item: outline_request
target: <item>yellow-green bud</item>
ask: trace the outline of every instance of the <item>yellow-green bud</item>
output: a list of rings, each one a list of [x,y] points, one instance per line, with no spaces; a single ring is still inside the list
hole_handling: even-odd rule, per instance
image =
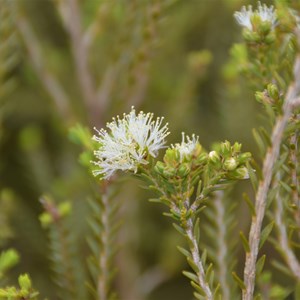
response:
[[[22,274],[24,275],[20,275],[18,279],[19,284],[22,290],[23,289],[27,291],[31,288],[32,285],[31,280],[28,274]]]
[[[71,208],[71,203],[67,201],[64,202],[63,202],[58,206],[58,210],[61,217],[63,217],[69,215],[71,211],[72,207]]]
[[[39,220],[40,220],[42,226],[46,228],[47,227],[53,222],[53,218],[52,217],[49,213],[45,212],[43,213],[39,216]]]
[[[224,161],[223,168],[226,170],[230,171],[235,170],[238,164],[235,158],[231,157],[232,158],[229,158]]]

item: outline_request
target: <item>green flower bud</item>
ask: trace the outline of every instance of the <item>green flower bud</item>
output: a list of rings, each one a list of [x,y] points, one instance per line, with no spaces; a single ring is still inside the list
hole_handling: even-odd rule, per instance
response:
[[[229,141],[226,141],[222,143],[221,144],[220,148],[222,155],[226,156],[231,154],[231,145]]]
[[[238,164],[235,158],[231,157],[232,158],[229,158],[224,161],[223,168],[226,170],[230,171],[235,170]]]
[[[216,164],[220,162],[221,160],[219,154],[215,151],[211,151],[211,153],[210,151],[208,155],[210,162],[213,162],[211,163]]]
[[[241,143],[235,142],[233,146],[233,150],[235,153],[239,153],[241,151],[242,145]]]
[[[186,177],[190,172],[190,168],[189,164],[185,163],[184,163],[180,165],[178,171],[178,175],[181,177]]]
[[[242,164],[248,161],[249,161],[252,156],[253,155],[249,152],[245,152],[238,156],[238,160],[239,164]]]
[[[264,100],[265,94],[266,93],[262,92],[257,91],[256,93],[255,91],[255,97],[256,101],[260,103],[264,103]]]
[[[18,279],[19,284],[22,290],[23,289],[27,291],[30,289],[32,285],[31,280],[28,274],[22,274],[24,275],[20,275]]]
[[[279,92],[277,86],[273,84],[268,84],[267,89],[268,93],[272,99],[273,98],[274,100],[278,100],[279,98]]]
[[[235,170],[231,173],[232,177],[236,179],[248,179],[249,177],[249,173],[247,168],[243,166],[244,167],[240,167]]]

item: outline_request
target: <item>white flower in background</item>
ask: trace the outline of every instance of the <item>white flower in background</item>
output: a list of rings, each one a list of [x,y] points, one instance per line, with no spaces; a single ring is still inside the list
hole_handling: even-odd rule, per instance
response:
[[[249,29],[249,30],[253,30],[251,19],[252,15],[257,14],[260,18],[262,21],[271,23],[272,27],[274,27],[276,22],[276,11],[273,6],[268,7],[265,3],[262,5],[259,1],[258,3],[258,9],[254,11],[253,12],[252,7],[250,4],[247,9],[244,5],[241,10],[241,11],[236,12],[235,11],[234,16],[236,20],[240,25]]]
[[[196,145],[197,147],[199,137],[197,135],[197,137],[193,134],[191,139],[189,136],[185,136],[185,134],[186,133],[182,132],[182,142],[180,143],[176,143],[175,145],[171,145],[171,148],[177,150],[179,153],[180,157],[180,161],[181,163],[184,159],[185,158],[191,155],[196,148]]]
[[[98,134],[93,136],[93,139],[101,145],[98,150],[94,152],[95,155],[98,160],[92,163],[100,167],[99,169],[94,171],[94,175],[101,175],[106,179],[110,177],[118,170],[130,170],[136,172],[139,165],[148,163],[149,162],[145,159],[148,154],[155,158],[160,148],[162,148],[165,142],[165,137],[169,134],[168,129],[168,124],[162,126],[163,118],[158,118],[153,121],[153,114],[140,112],[137,116],[135,109],[132,107],[130,114],[124,114],[122,120],[118,117],[111,122],[106,124],[110,132],[108,132],[104,129],[96,130]]]

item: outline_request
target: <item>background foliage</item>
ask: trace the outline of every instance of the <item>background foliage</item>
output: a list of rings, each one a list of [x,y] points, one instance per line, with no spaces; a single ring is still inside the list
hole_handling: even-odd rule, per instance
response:
[[[156,1],[94,0],[78,1],[83,28],[90,30],[85,38],[89,46],[87,59],[89,71],[99,102],[93,103],[89,100],[90,94],[80,84],[80,65],[76,61],[76,38],[72,42],[72,29],[64,25],[64,4],[69,1],[31,0],[1,0],[0,39],[0,196],[0,249],[15,248],[20,255],[20,262],[7,276],[9,284],[14,284],[18,274],[28,272],[43,298],[55,299],[58,292],[51,282],[52,274],[49,246],[56,247],[51,241],[54,228],[42,228],[38,216],[44,211],[40,199],[47,195],[56,203],[72,202],[72,213],[66,213],[67,223],[65,230],[72,230],[68,257],[76,258],[75,263],[71,258],[70,267],[76,278],[70,278],[83,287],[74,298],[88,300],[84,282],[88,276],[86,261],[91,254],[85,237],[92,233],[87,221],[91,215],[91,204],[95,187],[86,169],[79,162],[80,147],[68,138],[70,128],[79,122],[90,128],[104,124],[114,115],[129,111],[131,106],[163,116],[170,124],[171,135],[168,143],[180,140],[182,130],[188,134],[196,132],[203,147],[210,148],[212,141],[226,140],[242,142],[244,151],[256,152],[251,132],[253,127],[257,127],[264,121],[259,118],[258,107],[246,83],[237,77],[237,73],[230,63],[230,48],[233,43],[241,40],[241,33],[232,16],[246,1],[236,0],[182,0]],[[174,247],[183,242],[166,219],[161,218],[162,207],[150,205],[146,200],[152,196],[140,190],[138,183],[130,183],[120,181],[116,201],[121,203],[120,214],[126,226],[122,226],[116,239],[121,246],[117,256],[118,271],[115,284],[121,299],[186,299],[192,292],[181,272],[187,263]],[[231,235],[232,242],[238,238],[238,231],[247,228],[250,216],[243,204],[241,190],[235,190],[228,206],[235,204],[238,211],[237,229]],[[236,248],[236,257],[243,261],[244,253],[242,248]],[[246,192],[250,188],[246,182],[239,186]],[[212,239],[204,234],[205,243],[210,244]],[[55,103],[52,92],[59,96]],[[72,23],[76,22],[76,15],[72,14]]]

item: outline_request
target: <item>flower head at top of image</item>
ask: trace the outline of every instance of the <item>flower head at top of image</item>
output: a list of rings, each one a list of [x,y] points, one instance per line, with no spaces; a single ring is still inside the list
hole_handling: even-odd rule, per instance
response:
[[[244,5],[241,10],[234,13],[234,16],[238,24],[252,31],[253,29],[252,21],[251,20],[252,16],[256,15],[259,16],[260,20],[264,22],[268,22],[270,23],[272,28],[274,28],[276,24],[277,17],[276,15],[276,11],[273,6],[268,7],[266,4],[262,4],[258,1],[258,7],[257,9],[253,11],[251,5],[249,5],[247,9]]]

